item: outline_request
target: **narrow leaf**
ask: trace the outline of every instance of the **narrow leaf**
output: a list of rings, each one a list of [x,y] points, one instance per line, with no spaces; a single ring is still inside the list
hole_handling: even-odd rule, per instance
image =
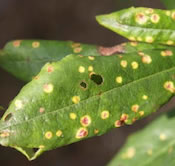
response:
[[[147,50],[137,53],[130,53],[122,55],[106,56],[94,56],[88,57],[84,56],[71,55],[64,58],[60,61],[53,63],[49,63],[43,67],[39,75],[24,87],[16,98],[12,102],[2,119],[0,126],[0,144],[7,146],[14,147],[19,150],[31,160],[35,158],[45,151],[49,150],[94,136],[101,135],[105,133],[112,128],[121,126],[124,124],[131,124],[157,110],[160,106],[168,101],[175,94],[175,48],[173,47],[166,50]],[[35,153],[31,153],[30,149],[36,148],[39,150]]]
[[[137,166],[135,165],[144,166],[163,166],[167,165],[169,166],[173,166],[175,165],[175,161],[174,157],[175,153],[174,147],[175,149],[175,128],[174,130],[175,122],[175,113],[171,112],[158,118],[158,119],[154,121],[144,129],[141,131],[136,133],[129,137],[129,138],[125,145],[120,152],[109,164],[108,166]]]
[[[106,47],[91,45],[76,43],[70,41],[64,42],[66,41],[56,41],[36,40],[18,40],[7,43],[3,50],[1,50],[0,55],[0,66],[4,69],[9,72],[16,77],[22,80],[27,81],[31,81],[33,77],[37,75],[41,69],[41,68],[45,63],[50,62],[58,61],[62,59],[64,57],[70,54],[74,54],[86,56],[107,56],[119,53],[122,53],[135,52],[140,50],[158,48],[164,48],[162,47],[164,46],[133,43],[126,43],[119,45],[118,45],[111,47]]]
[[[100,24],[109,29],[133,41],[140,41],[150,43],[154,43],[152,42],[159,43],[169,45],[175,45],[175,10],[165,10],[146,8],[141,7],[137,8],[131,7],[133,8],[125,9],[120,11],[105,15],[97,16],[97,20]]]

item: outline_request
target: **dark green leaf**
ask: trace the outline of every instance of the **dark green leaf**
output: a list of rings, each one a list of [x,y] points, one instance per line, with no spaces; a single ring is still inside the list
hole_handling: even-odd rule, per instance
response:
[[[161,0],[161,2],[165,5],[167,9],[175,9],[175,1],[173,0]]]
[[[159,106],[167,102],[175,94],[175,47],[160,50],[154,49],[136,53],[130,53],[122,55],[106,56],[93,56],[89,57],[73,55],[68,56],[57,62],[45,65],[37,77],[23,88],[19,94],[12,102],[9,108],[3,117],[0,124],[0,144],[7,146],[13,147],[20,151],[31,160],[34,159],[43,152],[58,147],[82,140],[83,139],[98,135],[102,135],[112,128],[119,127],[124,124],[132,124],[133,122],[146,116],[157,110]],[[33,147],[39,149],[36,153],[32,152]]]
[[[147,8],[137,8],[131,7],[133,8],[125,9],[120,11],[105,15],[97,16],[97,20],[100,24],[109,29],[120,34],[121,35],[129,39],[130,40],[137,41],[141,41],[151,43],[156,42],[154,43],[159,43],[169,45],[175,45],[175,10],[163,10]]]
[[[175,123],[175,112],[171,112],[158,118],[158,119],[154,121],[144,129],[141,131],[129,137],[129,138],[125,145],[117,156],[112,160],[108,166],[164,166],[168,165],[169,166],[173,166],[175,165],[175,161],[174,157],[175,153],[175,127],[174,129]]]
[[[122,53],[135,52],[140,50],[158,48],[163,48],[163,46],[143,44],[131,43],[126,43],[121,45],[117,45],[113,47],[103,47],[91,45],[76,43],[74,43],[70,41],[64,42],[66,41],[53,41],[37,40],[39,41],[33,40],[18,40],[10,42],[5,46],[5,47],[0,53],[0,66],[4,69],[12,74],[16,77],[20,79],[25,81],[29,81],[33,79],[32,78],[38,74],[44,64],[48,62],[58,61],[62,59],[64,57],[71,54],[75,54],[75,51],[77,55],[89,56],[93,55],[94,56],[101,56],[99,55],[107,56],[118,53]]]

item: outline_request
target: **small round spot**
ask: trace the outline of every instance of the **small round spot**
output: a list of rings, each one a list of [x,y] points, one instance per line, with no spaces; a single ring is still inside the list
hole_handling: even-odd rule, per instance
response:
[[[81,125],[85,127],[89,126],[91,123],[91,119],[89,115],[84,115],[86,116],[83,116],[80,120]]]
[[[172,56],[173,54],[174,53],[170,50],[164,50],[166,51],[161,51],[161,56],[165,57],[168,56]]]
[[[43,87],[44,92],[47,93],[51,93],[53,91],[54,87],[52,84],[45,84]]]
[[[82,45],[79,43],[72,43],[71,47],[73,48],[80,47]]]
[[[59,129],[56,133],[57,138],[58,137],[62,136],[62,131],[60,130]]]
[[[105,110],[101,112],[101,117],[102,119],[106,119],[109,118],[109,111]]]
[[[139,109],[139,105],[137,104],[136,104],[132,106],[131,109],[132,111],[136,113],[136,111],[137,113]]]
[[[75,120],[77,117],[78,116],[74,113],[70,113],[69,115],[70,119]]]
[[[143,100],[147,100],[148,98],[148,96],[147,95],[143,95],[142,98]]]
[[[164,88],[172,93],[175,93],[175,89],[174,84],[172,81],[168,81],[164,83]]]
[[[140,37],[138,37],[137,40],[141,42],[144,40]]]
[[[21,40],[17,40],[13,42],[13,46],[15,47],[19,47],[21,44]]]
[[[131,65],[133,69],[137,69],[139,66],[139,64],[138,63],[134,61],[134,62],[131,63]]]
[[[74,48],[73,52],[74,50],[74,53],[79,53],[83,50],[82,49],[81,47],[78,47]]]
[[[147,152],[148,155],[151,156],[153,152],[152,153],[152,149],[149,149]]]
[[[33,42],[32,45],[33,48],[38,48],[40,46],[40,42]]]
[[[49,131],[45,133],[45,138],[47,139],[51,139],[53,135],[51,131]]]
[[[40,149],[44,149],[46,147],[44,145],[40,145],[39,147]]]
[[[9,137],[10,135],[9,131],[1,131],[0,133],[0,137],[3,138]]]
[[[84,73],[85,71],[85,67],[81,66],[80,66],[78,70],[80,73]]]
[[[74,104],[78,104],[80,101],[80,96],[74,96],[72,97],[72,101]]]
[[[171,16],[174,21],[175,19],[175,11],[174,13],[173,11]]]
[[[171,40],[168,40],[167,43],[167,45],[173,45],[175,43]]]
[[[172,153],[173,149],[173,147],[169,147],[168,152],[168,154]]]
[[[119,77],[116,77],[116,82],[120,84],[124,81],[123,80],[121,76],[117,76]]]
[[[118,121],[115,121],[114,126],[117,127],[121,127],[122,126],[122,122],[120,120],[116,120]]]
[[[90,56],[88,56],[88,59],[93,61],[95,58],[96,57]]]
[[[47,68],[47,72],[50,73],[54,71],[54,70],[53,66],[49,65]]]
[[[89,72],[92,72],[93,70],[93,66],[89,66],[88,69]]]
[[[145,24],[147,22],[148,18],[144,13],[137,13],[135,19],[135,21],[139,24]]]
[[[171,12],[170,11],[166,11],[166,15],[169,16],[171,15]]]
[[[139,115],[142,116],[144,115],[144,111],[139,111]]]
[[[120,63],[120,65],[124,68],[126,68],[128,64],[126,60],[122,60]]]
[[[98,128],[97,130],[96,128],[94,131],[94,134],[98,134],[99,132]]]
[[[160,19],[160,16],[157,14],[153,14],[151,17],[152,24],[153,23],[158,23]]]
[[[43,113],[45,110],[42,106],[39,110],[40,113]]]
[[[135,148],[131,147],[129,148],[128,149],[126,153],[126,157],[130,159],[134,157],[136,153],[136,152]]]
[[[154,40],[152,36],[147,36],[145,39],[146,42],[148,43],[152,43]]]
[[[129,121],[128,120],[129,115],[124,113],[123,113],[120,118],[120,121],[125,122]]]
[[[148,55],[144,55],[142,58],[142,62],[146,64],[150,64],[152,62],[152,58]]]
[[[88,134],[88,130],[85,128],[81,128],[77,131],[76,136],[76,138],[79,139],[86,137]]]
[[[146,54],[143,52],[139,51],[138,54],[140,56],[144,56]]]
[[[161,133],[159,137],[161,141],[165,141],[167,138],[167,136],[163,133]]]
[[[151,14],[155,11],[151,8],[148,9],[144,12],[147,14]]]
[[[15,102],[16,111],[17,110],[18,110],[22,108],[23,106],[23,105],[22,101],[17,99]]]
[[[136,41],[135,37],[131,36],[132,37],[127,38],[132,41]]]
[[[139,44],[136,42],[130,42],[131,46],[135,47],[136,46]]]

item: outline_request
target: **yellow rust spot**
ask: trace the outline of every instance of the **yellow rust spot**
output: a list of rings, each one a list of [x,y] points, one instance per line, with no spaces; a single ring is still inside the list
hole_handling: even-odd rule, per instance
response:
[[[80,65],[78,70],[80,73],[84,73],[85,71],[85,67],[81,66]]]
[[[158,23],[160,20],[160,16],[158,14],[155,14],[151,15],[151,21],[154,23]]]
[[[142,116],[144,115],[144,111],[139,111],[139,115]]]
[[[21,100],[17,99],[16,101],[15,99],[15,104],[16,110],[18,110],[22,108],[23,106],[23,104]]]
[[[136,113],[136,111],[137,113],[139,109],[139,105],[137,104],[136,104],[132,106],[131,109],[132,111]]]
[[[80,96],[74,96],[72,97],[72,101],[74,104],[78,104],[80,101]]]
[[[128,148],[126,152],[122,154],[122,158],[125,159],[131,159],[135,156],[136,152],[136,149],[133,147],[129,147],[131,148]]]
[[[15,40],[13,43],[14,48],[15,47],[19,47],[21,44],[21,40]]]
[[[69,115],[70,119],[75,120],[77,117],[78,116],[74,113],[70,113]]]
[[[45,108],[41,107],[39,110],[40,113],[43,113],[45,110]]]
[[[99,132],[98,128],[97,130],[96,128],[94,131],[94,134],[98,134]]]
[[[84,115],[86,116],[81,117],[80,122],[83,127],[86,127],[90,125],[91,123],[91,117],[88,115]]]
[[[144,56],[145,54],[143,52],[139,51],[138,54],[140,56]]]
[[[151,156],[153,152],[152,153],[152,149],[148,149],[150,150],[147,150],[147,154],[150,156]]]
[[[89,72],[92,72],[93,70],[93,66],[89,66],[88,69]]]
[[[175,43],[171,40],[168,40],[167,43],[169,45],[173,45]]]
[[[169,16],[171,15],[171,12],[170,11],[166,11],[166,15]]]
[[[106,119],[109,118],[109,111],[107,110],[105,110],[101,112],[101,117],[102,119]]]
[[[135,17],[135,21],[139,24],[145,24],[147,22],[148,18],[144,13],[137,13]]]
[[[123,122],[127,122],[128,120],[129,115],[124,113],[123,113],[120,118],[120,121]]]
[[[122,126],[122,122],[120,120],[116,120],[114,124],[115,127],[121,127]]]
[[[35,42],[32,43],[32,47],[34,48],[38,48],[40,46],[40,42],[35,41]]]
[[[72,43],[71,47],[73,48],[80,47],[82,45],[79,43]]]
[[[88,134],[88,130],[87,129],[82,127],[83,128],[78,129],[77,133],[76,134],[76,138],[79,139],[86,137]]]
[[[155,11],[151,8],[148,9],[144,12],[147,14],[151,14]]]
[[[147,36],[145,39],[146,42],[148,43],[152,43],[154,40],[152,36]]]
[[[60,130],[59,129],[56,133],[57,138],[58,137],[62,136],[62,131]]]
[[[168,56],[172,56],[173,54],[174,53],[170,50],[164,50],[166,51],[161,51],[161,56],[165,57]]]
[[[131,46],[135,47],[136,46],[139,44],[136,42],[130,42]]]
[[[96,57],[90,56],[88,56],[88,59],[93,61],[95,58]]]
[[[173,11],[171,16],[174,21],[175,19],[175,11],[174,13]]]
[[[144,40],[140,37],[138,37],[137,40],[141,42],[142,41]]]
[[[147,95],[143,95],[142,98],[143,100],[147,100],[148,98],[148,96]]]
[[[46,147],[44,145],[40,145],[39,147],[40,149],[44,149]]]
[[[148,55],[144,55],[142,58],[142,62],[146,64],[150,64],[152,62],[152,58]]]
[[[172,93],[175,93],[175,89],[174,84],[172,81],[168,81],[164,83],[164,88]]]
[[[163,133],[161,133],[159,137],[161,141],[165,141],[167,138],[167,136]]]
[[[44,84],[43,89],[45,93],[51,93],[52,92],[54,88],[53,84],[49,83],[51,84]]]
[[[81,47],[78,47],[74,48],[73,52],[74,50],[74,53],[79,53],[83,50],[82,49]]]
[[[139,66],[139,64],[135,61],[131,63],[131,65],[133,69],[137,69]]]
[[[128,39],[132,41],[136,41],[136,38],[134,36],[130,36]]]
[[[9,131],[3,131],[1,132],[0,133],[0,137],[3,138],[9,137],[10,135]]]
[[[47,131],[45,134],[45,138],[47,139],[51,139],[53,135],[51,131]]]
[[[119,77],[116,77],[116,82],[120,84],[124,81],[123,80],[121,76],[117,76]]]
[[[54,67],[50,65],[47,67],[47,72],[50,73],[54,71]]]
[[[122,60],[120,63],[120,65],[124,68],[126,68],[128,63],[127,62],[126,60]]]

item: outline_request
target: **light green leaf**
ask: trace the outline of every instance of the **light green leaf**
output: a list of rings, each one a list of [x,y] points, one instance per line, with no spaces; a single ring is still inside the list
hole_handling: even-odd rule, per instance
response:
[[[59,61],[64,57],[71,54],[75,54],[85,56],[107,56],[112,55],[117,53],[121,53],[136,52],[141,50],[157,48],[165,48],[164,46],[156,45],[151,45],[139,43],[126,43],[118,45],[111,47],[106,47],[91,45],[76,43],[69,41],[57,41],[37,40],[18,40],[7,43],[3,50],[1,50],[0,55],[0,66],[4,69],[9,72],[16,77],[22,80],[27,81],[31,81],[33,77],[37,75],[41,69],[41,68],[45,63],[50,62]]]
[[[24,87],[19,94],[13,101],[1,120],[0,127],[0,145],[13,147],[20,151],[31,160],[35,158],[45,151],[69,144],[94,136],[101,135],[115,127],[119,127],[124,124],[131,124],[135,121],[147,116],[158,109],[161,105],[167,102],[175,93],[175,47],[170,47],[167,49],[159,49],[147,50],[137,53],[128,53],[123,55],[105,56],[94,56],[88,57],[84,56],[71,55],[64,58],[60,61],[53,63],[49,63],[43,67],[39,75]],[[30,151],[34,148],[39,148],[36,153]]]
[[[109,14],[98,16],[97,15],[97,20],[100,24],[109,29],[133,41],[138,41],[150,43],[157,43],[169,45],[175,45],[175,10],[165,10],[146,8],[141,7],[137,8],[131,7],[133,8],[126,9]]]
[[[167,9],[175,9],[175,5],[174,0],[161,0],[161,2],[165,5]]]
[[[171,112],[167,114],[160,117],[156,120],[154,121],[144,129],[140,131],[135,134],[131,135],[125,145],[121,150],[119,154],[115,156],[113,160],[107,165],[110,166],[138,166],[136,165],[143,166],[163,166],[167,165],[169,166],[173,166],[175,165],[175,161],[174,157],[175,153],[174,147],[175,149],[175,128],[174,130],[175,122],[175,112]]]

